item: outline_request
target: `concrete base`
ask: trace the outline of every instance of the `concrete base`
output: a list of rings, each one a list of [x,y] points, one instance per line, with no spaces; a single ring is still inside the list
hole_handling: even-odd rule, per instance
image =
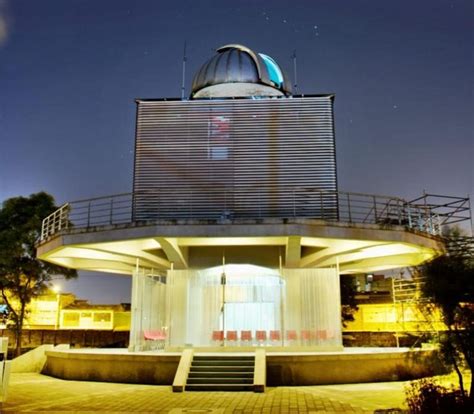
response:
[[[311,385],[405,380],[442,373],[442,368],[435,350],[412,350],[401,348],[347,348],[339,352],[274,352],[266,350],[267,386],[298,385]],[[172,385],[182,353],[156,351],[131,353],[124,349],[81,349],[79,350],[52,350],[46,352],[47,361],[42,373],[60,378],[72,380]],[[199,354],[195,349],[195,355]],[[239,354],[245,354],[240,350]]]
[[[47,360],[42,373],[59,378],[71,380],[93,381],[127,383],[148,384],[171,385],[175,376],[181,355],[180,353],[139,352],[131,353],[124,349],[81,349],[65,351],[46,351]]]
[[[336,352],[340,353],[344,351],[344,346],[231,346],[227,345],[225,346],[199,347],[193,347],[194,353],[213,353],[217,354],[224,353],[234,353],[238,354],[243,353],[253,353],[259,349],[263,349],[268,353],[293,353],[304,352],[302,353],[313,352],[319,353]],[[181,353],[188,348],[182,347],[167,347],[163,349],[165,353]]]
[[[349,348],[340,353],[310,353],[267,355],[267,386],[294,385],[314,385],[394,381],[414,379],[437,374],[444,372],[436,351],[430,350],[410,350],[406,348]]]

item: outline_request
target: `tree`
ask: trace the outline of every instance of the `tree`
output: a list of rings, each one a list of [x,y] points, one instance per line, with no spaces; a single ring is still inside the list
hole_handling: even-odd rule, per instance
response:
[[[465,394],[462,372],[460,368],[464,363],[474,375],[474,261],[471,256],[453,252],[437,258],[421,266],[418,271],[427,279],[422,288],[422,294],[441,310],[444,322],[448,330],[441,338],[441,351],[447,361],[451,363],[458,375],[462,394]],[[469,396],[471,403],[474,403],[474,381],[471,380],[471,384]]]
[[[4,201],[0,211],[0,292],[4,301],[8,306],[14,326],[16,356],[21,354],[21,340],[24,320],[26,315],[27,306],[33,298],[44,292],[47,288],[54,275],[62,275],[67,279],[78,276],[76,271],[42,261],[36,258],[36,243],[40,235],[42,220],[56,209],[53,197],[45,192],[39,192],[26,197],[15,197]],[[15,298],[16,306],[11,302]]]

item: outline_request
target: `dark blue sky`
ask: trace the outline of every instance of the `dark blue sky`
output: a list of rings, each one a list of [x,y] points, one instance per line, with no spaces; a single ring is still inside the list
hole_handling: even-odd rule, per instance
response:
[[[293,77],[291,53],[297,50],[299,93],[336,93],[335,116],[339,186],[341,190],[395,195],[412,199],[423,191],[463,196],[474,193],[473,84],[473,0],[382,1],[377,0],[289,1],[250,1],[0,0],[0,200],[44,190],[54,195],[58,202],[131,191],[132,185],[135,111],[134,98],[179,97],[181,84],[181,61],[184,40],[188,42],[187,93],[193,75],[215,48],[228,43],[241,43],[271,56]],[[98,301],[129,300],[129,279],[82,274],[79,280],[67,286],[82,296]],[[91,281],[97,282],[101,288],[90,291]]]

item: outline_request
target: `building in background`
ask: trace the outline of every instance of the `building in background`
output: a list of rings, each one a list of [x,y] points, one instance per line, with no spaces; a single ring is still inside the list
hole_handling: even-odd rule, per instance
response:
[[[435,202],[427,195],[411,202],[399,198],[339,191],[337,184],[334,125],[334,94],[292,95],[290,84],[278,64],[271,58],[240,45],[228,45],[219,49],[195,75],[190,99],[138,99],[133,193],[68,203],[44,220],[38,254],[43,260],[78,269],[128,274],[133,277],[130,351],[145,350],[147,337],[159,337],[167,348],[264,345],[298,349],[338,350],[342,348],[339,274],[366,274],[419,264],[442,253],[445,248],[441,233],[441,226],[470,218],[469,199],[455,198]]]
[[[59,293],[50,292],[34,298],[27,307],[27,312],[23,327],[27,330],[52,330],[56,329],[105,330],[125,331],[130,329],[130,304],[124,304],[92,305],[86,300],[77,299],[75,295],[70,293]],[[9,323],[8,318],[8,306],[0,304],[0,306],[5,308],[5,317],[1,329],[5,329]],[[17,302],[13,298],[9,300],[12,306],[16,306]]]
[[[75,300],[73,303],[61,309],[59,323],[59,329],[84,329],[103,330],[126,331],[130,330],[130,304],[106,304],[100,305],[90,304],[85,300]]]

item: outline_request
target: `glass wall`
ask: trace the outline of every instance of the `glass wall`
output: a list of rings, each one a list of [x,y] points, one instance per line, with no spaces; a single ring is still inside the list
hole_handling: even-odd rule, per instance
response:
[[[342,346],[340,298],[339,275],[336,268],[326,268],[324,269],[282,269],[282,273],[285,283],[285,325],[287,344],[305,346]]]
[[[153,345],[177,347],[188,346],[200,347],[213,346],[253,346],[257,345],[274,346],[342,346],[341,333],[339,279],[337,269],[274,269],[246,264],[229,264],[203,269],[170,270],[166,277],[139,271],[134,274],[132,293],[132,322],[130,350],[153,349]]]
[[[129,350],[134,351],[139,351],[148,349],[163,348],[166,344],[168,336],[168,312],[166,277],[149,272],[142,269],[139,269],[134,272],[132,282],[132,303],[131,322]]]
[[[170,345],[179,346],[186,344],[196,346],[219,345],[224,342],[218,339],[220,330],[224,333],[234,330],[237,334],[237,340],[232,339],[228,341],[235,345],[240,343],[240,333],[245,330],[253,333],[259,330],[270,330],[279,329],[281,322],[281,295],[282,287],[280,275],[276,270],[250,265],[231,265],[199,270],[181,270],[170,272],[168,279],[170,307]],[[249,339],[244,340],[248,344],[252,344],[253,336]]]

